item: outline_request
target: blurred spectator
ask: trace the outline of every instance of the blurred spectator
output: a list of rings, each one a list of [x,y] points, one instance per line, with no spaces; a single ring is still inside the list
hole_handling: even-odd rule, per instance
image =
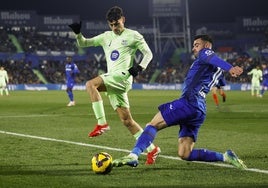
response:
[[[37,54],[37,52],[43,52],[44,54],[48,54],[52,52],[71,52],[78,55],[78,50],[75,39],[70,37],[68,34],[62,34],[54,32],[41,32],[34,28],[22,28],[12,29],[4,27],[0,27],[0,52],[3,54],[8,54],[8,58],[4,57],[0,59],[0,65],[4,65],[9,71],[10,83],[17,84],[25,84],[42,83],[36,75],[34,75],[32,62],[25,58],[13,58],[12,54],[16,54],[18,49],[13,43],[10,36],[15,36],[23,51],[28,54]],[[261,43],[257,43],[246,47],[248,48],[238,48],[232,47],[227,51],[222,51],[218,53],[219,56],[233,65],[238,65],[244,68],[244,73],[238,78],[234,78],[227,75],[226,80],[227,83],[246,83],[251,82],[251,77],[246,73],[262,62],[268,63],[268,28],[265,34],[264,32],[265,39]],[[187,71],[191,65],[188,61],[190,55],[184,52],[182,56],[175,57],[178,59],[175,63],[170,63],[175,59],[167,58],[166,62],[160,64],[150,63],[147,69],[134,79],[134,83],[144,83],[155,82],[164,84],[171,83],[182,83]],[[44,59],[43,57],[38,60],[36,67],[47,80],[50,83],[59,83],[64,84],[65,82],[63,66],[64,60],[60,60],[56,57],[54,60],[48,59]],[[104,58],[96,59],[91,56],[91,58],[88,57],[83,60],[76,60],[75,62],[81,71],[79,76],[76,78],[79,83],[84,83],[88,80],[96,76],[101,72],[106,71],[106,64]],[[148,39],[149,45],[153,50],[154,37],[149,34],[144,35]],[[90,48],[86,53],[88,55],[93,53]],[[156,70],[160,72],[159,74],[155,74]]]

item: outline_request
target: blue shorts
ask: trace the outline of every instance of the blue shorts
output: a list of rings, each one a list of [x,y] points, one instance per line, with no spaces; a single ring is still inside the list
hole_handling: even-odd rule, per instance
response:
[[[67,84],[67,88],[73,89],[73,88],[75,84],[74,82],[67,82],[66,86]]]
[[[262,86],[264,87],[268,87],[268,80],[266,78],[264,81],[263,79]]]
[[[182,98],[181,98],[171,102],[160,105],[158,108],[168,126],[179,125],[180,125],[179,138],[184,137],[192,137],[196,142],[197,138],[198,130],[204,121],[206,116],[203,112],[196,107],[190,104],[186,99]]]

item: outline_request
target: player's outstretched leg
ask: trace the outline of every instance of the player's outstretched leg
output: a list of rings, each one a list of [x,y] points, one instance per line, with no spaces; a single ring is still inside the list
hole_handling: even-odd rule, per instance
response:
[[[240,169],[244,170],[248,168],[247,167],[241,159],[239,159],[237,155],[231,150],[227,150],[224,154],[225,161]]]
[[[130,154],[127,156],[125,156],[121,158],[113,160],[113,162],[112,162],[114,167],[120,167],[126,165],[133,167],[137,167],[139,162],[138,161],[138,157],[134,155]]]

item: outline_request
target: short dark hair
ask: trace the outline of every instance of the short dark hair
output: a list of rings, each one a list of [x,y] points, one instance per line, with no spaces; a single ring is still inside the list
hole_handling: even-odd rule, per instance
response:
[[[212,37],[206,34],[201,34],[203,35],[196,35],[194,38],[194,40],[200,39],[204,41],[211,42],[209,43],[213,44],[213,40]]]
[[[110,8],[107,13],[106,16],[106,20],[111,22],[116,21],[117,21],[123,16],[123,12],[122,8],[118,7],[119,6],[115,6],[111,8]]]

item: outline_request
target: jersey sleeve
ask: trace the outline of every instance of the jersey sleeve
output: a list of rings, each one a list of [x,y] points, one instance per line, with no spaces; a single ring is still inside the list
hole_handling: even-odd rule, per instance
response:
[[[100,46],[103,40],[104,34],[101,34],[91,38],[85,38],[80,32],[76,37],[76,38],[78,45],[78,46],[83,47],[98,46]]]
[[[233,66],[229,63],[218,57],[213,50],[205,48],[205,49],[200,50],[199,55],[199,59],[204,62],[211,64],[217,67],[219,67],[224,70],[227,71],[229,71],[232,67]]]
[[[246,74],[249,75],[253,74],[253,68],[251,71]]]
[[[134,37],[137,42],[137,49],[139,49],[139,51],[143,54],[143,58],[139,65],[144,69],[146,69],[151,60],[152,60],[153,56],[152,52],[144,38],[140,33],[136,32],[134,33]]]
[[[9,78],[6,70],[5,73],[5,77],[7,84],[9,82]]]

